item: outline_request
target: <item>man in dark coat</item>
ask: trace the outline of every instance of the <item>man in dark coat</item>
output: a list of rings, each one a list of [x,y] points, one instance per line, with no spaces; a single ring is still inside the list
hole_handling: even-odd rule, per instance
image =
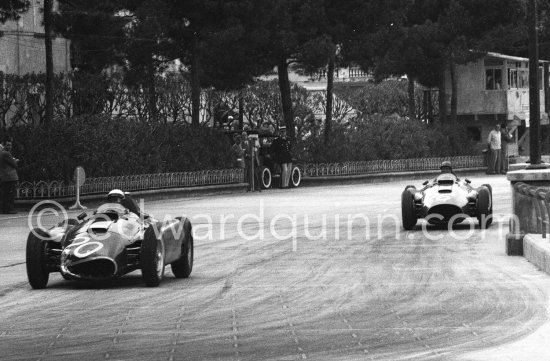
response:
[[[0,151],[0,182],[1,208],[2,206],[1,212],[5,214],[13,214],[17,213],[14,208],[15,192],[17,181],[18,183],[17,164],[18,160],[13,157],[11,153],[12,149],[12,141],[7,139],[4,143],[4,149]]]
[[[270,149],[273,157],[273,161],[281,165],[282,172],[281,175],[281,188],[288,188],[291,173],[292,165],[292,158],[290,148],[290,144],[286,137],[286,128],[282,126],[279,130],[279,136],[273,142]]]

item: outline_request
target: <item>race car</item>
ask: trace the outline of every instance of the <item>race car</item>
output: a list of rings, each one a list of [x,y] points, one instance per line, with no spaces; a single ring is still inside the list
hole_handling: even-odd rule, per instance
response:
[[[452,173],[443,173],[433,180],[428,180],[423,183],[423,188],[419,189],[412,185],[406,186],[401,198],[402,214],[402,225],[405,230],[411,230],[420,218],[426,219],[430,224],[441,225],[452,225],[460,223],[469,217],[477,217],[481,228],[487,228],[492,222],[492,188],[488,183],[476,188],[472,187],[469,179],[462,180]]]
[[[67,280],[80,280],[97,281],[120,277],[137,269],[141,269],[142,279],[147,287],[155,287],[159,285],[164,275],[165,266],[170,264],[172,272],[176,278],[186,278],[190,276],[193,267],[194,247],[191,222],[185,218],[178,218],[167,221],[159,221],[148,215],[138,215],[118,203],[105,203],[99,207],[93,215],[81,214],[75,219],[64,220],[50,229],[34,228],[28,235],[26,247],[26,263],[28,280],[32,288],[41,289],[47,286],[50,272],[59,272]]]

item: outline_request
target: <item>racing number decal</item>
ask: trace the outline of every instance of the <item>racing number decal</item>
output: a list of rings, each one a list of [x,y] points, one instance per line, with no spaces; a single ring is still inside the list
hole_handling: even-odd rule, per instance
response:
[[[72,247],[80,245],[87,243],[90,239],[91,238],[81,236],[77,236],[74,240],[68,247]]]
[[[80,258],[84,258],[98,251],[103,248],[103,244],[98,242],[93,241],[95,242],[89,242],[81,244],[74,249],[73,254],[78,257]]]
[[[74,248],[73,253],[76,256],[80,258],[84,258],[98,251],[103,248],[104,244],[94,241],[90,241],[90,238],[82,236],[79,236],[75,238],[73,243],[69,245],[66,249]]]

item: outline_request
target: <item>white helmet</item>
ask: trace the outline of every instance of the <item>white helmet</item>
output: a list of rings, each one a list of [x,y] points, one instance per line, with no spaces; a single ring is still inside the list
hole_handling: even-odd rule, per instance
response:
[[[121,200],[125,198],[125,194],[122,190],[118,189],[113,189],[108,193],[107,198],[108,199],[116,198]]]

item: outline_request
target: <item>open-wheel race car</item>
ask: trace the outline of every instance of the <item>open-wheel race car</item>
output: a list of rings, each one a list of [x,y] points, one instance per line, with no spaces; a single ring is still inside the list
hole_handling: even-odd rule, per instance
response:
[[[275,158],[271,146],[274,140],[278,137],[276,133],[252,131],[245,131],[250,140],[258,140],[260,165],[260,177],[261,187],[264,189],[281,186],[281,178],[282,170],[281,165],[274,161]],[[300,169],[296,164],[295,160],[293,158],[289,184],[290,187],[297,187],[300,185],[302,177],[302,173]],[[225,131],[231,137],[232,141],[236,136],[241,135],[242,131],[232,130],[234,131]]]
[[[441,225],[452,225],[460,223],[470,216],[478,219],[481,228],[487,228],[492,222],[492,187],[488,184],[484,184],[476,188],[472,187],[469,179],[462,180],[452,173],[443,173],[433,180],[428,180],[423,183],[423,188],[419,189],[412,185],[406,186],[401,198],[402,214],[402,222],[404,230],[411,230],[416,224],[418,219],[425,218],[430,224]]]
[[[93,215],[89,216],[84,212],[75,219],[66,219],[50,229],[34,228],[28,235],[26,249],[26,258],[27,274],[30,285],[35,289],[46,288],[50,273],[59,271],[65,280],[81,280],[96,281],[116,278],[141,268],[142,279],[147,286],[154,287],[159,285],[164,275],[165,266],[169,264],[176,278],[187,278],[192,273],[194,249],[191,222],[185,218],[178,218],[167,221],[159,221],[148,215],[138,215],[119,203],[105,203],[99,207]]]

